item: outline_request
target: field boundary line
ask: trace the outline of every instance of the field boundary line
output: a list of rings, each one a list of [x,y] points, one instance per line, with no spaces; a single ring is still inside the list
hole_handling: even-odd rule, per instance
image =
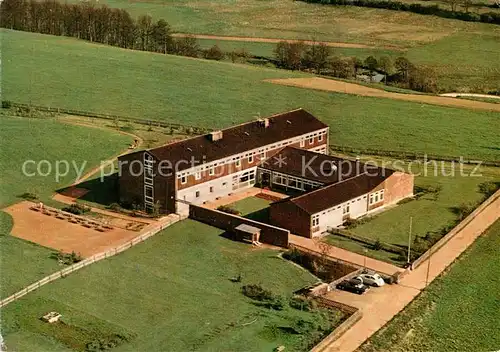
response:
[[[71,265],[47,276],[27,286],[21,290],[11,295],[4,299],[0,300],[0,308],[4,307],[8,304],[13,302],[31,292],[47,284],[60,278],[63,278],[76,271],[101,260],[109,258],[123,252],[132,247],[144,241],[173,224],[188,217],[176,214],[171,214],[158,225],[151,229],[149,229],[137,237],[126,243],[101,253],[96,254],[77,263]],[[175,216],[168,218],[171,215]]]
[[[436,160],[434,161],[457,162],[467,164],[480,164],[486,166],[500,167],[500,161],[480,160],[471,157],[429,154],[421,151],[404,151],[390,150],[371,148],[363,148],[341,145],[330,144],[329,148],[331,152],[341,152],[351,154],[359,154],[380,156],[393,157],[403,159],[407,159],[429,161]]]
[[[190,129],[194,130],[192,134],[203,134],[211,132],[211,129],[204,127],[180,124],[180,123],[165,122],[157,120],[152,120],[140,118],[128,117],[112,114],[106,114],[70,109],[55,107],[32,105],[34,104],[29,104],[10,102],[11,107],[29,110],[34,109],[39,111],[51,113],[66,114],[70,115],[88,117],[114,121],[133,123],[141,124],[149,126],[154,126],[166,128]]]

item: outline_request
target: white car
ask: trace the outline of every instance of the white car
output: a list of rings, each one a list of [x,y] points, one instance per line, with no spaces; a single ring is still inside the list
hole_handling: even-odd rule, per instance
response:
[[[371,274],[372,273],[366,273],[358,276],[359,277],[363,280],[363,283],[367,285],[379,287],[384,285],[385,283],[383,279],[379,274],[375,273]]]

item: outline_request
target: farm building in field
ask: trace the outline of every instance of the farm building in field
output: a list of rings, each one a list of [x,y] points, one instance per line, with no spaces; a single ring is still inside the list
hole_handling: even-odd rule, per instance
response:
[[[157,206],[161,212],[175,212],[181,214],[189,214],[189,204],[199,205],[256,185],[284,191],[295,195],[270,204],[270,221],[272,225],[287,229],[295,234],[307,237],[319,236],[329,227],[340,226],[347,218],[357,218],[413,195],[413,175],[362,163],[358,160],[350,160],[327,155],[329,127],[304,110],[300,109],[267,118],[148,150],[140,151],[120,157],[120,201],[141,205],[148,209]]]
[[[200,204],[255,185],[258,165],[286,146],[295,146],[326,154],[328,143],[328,126],[303,109],[298,109],[229,128],[156,148],[132,153],[119,157],[120,172],[119,185],[121,202],[140,205],[147,209],[159,206],[160,211],[187,214],[189,210],[189,204]]]

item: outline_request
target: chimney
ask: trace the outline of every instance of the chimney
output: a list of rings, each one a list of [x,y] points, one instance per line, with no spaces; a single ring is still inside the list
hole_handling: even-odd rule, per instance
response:
[[[359,175],[360,173],[360,159],[358,155],[356,158],[356,174],[354,175]]]
[[[269,118],[263,118],[265,119],[260,119],[259,121],[262,127],[263,126],[264,128],[268,128],[270,124]]]
[[[214,131],[209,134],[209,139],[213,142],[215,142],[222,139],[223,137],[223,132],[219,130],[220,131]]]

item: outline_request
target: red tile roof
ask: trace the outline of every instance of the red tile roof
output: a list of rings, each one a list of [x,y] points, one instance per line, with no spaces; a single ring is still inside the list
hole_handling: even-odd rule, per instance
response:
[[[210,140],[210,135],[206,135],[200,136],[170,144],[149,150],[150,153],[160,160],[168,160],[174,165],[181,160],[191,161],[194,158],[198,164],[217,160],[250,150],[312,132],[329,127],[304,109],[299,109],[275,115],[269,117],[269,125],[266,129],[260,121],[253,121],[222,130],[223,137],[215,142]],[[177,171],[181,171],[192,167],[192,164],[178,164]]]

